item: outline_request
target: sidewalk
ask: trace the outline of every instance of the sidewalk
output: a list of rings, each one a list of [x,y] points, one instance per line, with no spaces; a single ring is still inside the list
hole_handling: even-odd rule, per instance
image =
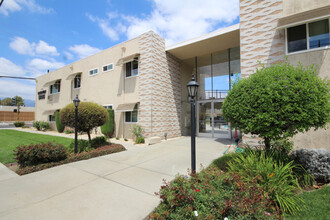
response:
[[[160,188],[164,179],[172,180],[177,173],[187,174],[187,170],[190,166],[190,137],[182,137],[146,147],[135,146],[124,143],[128,150],[123,152],[103,156],[60,166],[27,175],[13,177],[8,179],[0,180],[0,219],[118,219],[144,219],[159,203],[159,197],[154,195]],[[201,164],[208,166],[212,160],[222,155],[222,152],[226,149],[225,145],[218,140],[207,138],[197,138],[196,144],[197,152],[197,168]]]

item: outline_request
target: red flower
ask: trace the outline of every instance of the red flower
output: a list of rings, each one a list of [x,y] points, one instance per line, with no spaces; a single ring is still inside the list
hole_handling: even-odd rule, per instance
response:
[[[200,189],[196,189],[195,192],[200,192]]]

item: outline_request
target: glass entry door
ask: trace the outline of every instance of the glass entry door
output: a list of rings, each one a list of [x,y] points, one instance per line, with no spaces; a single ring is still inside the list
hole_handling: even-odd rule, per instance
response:
[[[212,137],[221,138],[231,138],[230,132],[230,128],[229,124],[225,121],[222,115],[222,102],[220,102],[215,100],[212,100],[208,101],[198,101],[197,104],[197,135],[200,136]]]

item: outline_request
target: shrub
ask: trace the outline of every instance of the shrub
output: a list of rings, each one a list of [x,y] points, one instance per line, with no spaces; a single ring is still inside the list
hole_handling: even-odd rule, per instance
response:
[[[77,153],[87,152],[92,150],[91,146],[89,141],[81,139],[78,139],[77,142]],[[75,148],[75,141],[74,139],[68,147],[68,151],[69,153],[73,153]]]
[[[141,137],[143,132],[144,132],[144,130],[141,125],[133,125],[132,129],[131,131],[135,138],[140,137]]]
[[[68,128],[68,127],[64,129],[64,133],[66,134],[70,134],[75,132],[74,129],[70,128]]]
[[[178,176],[170,183],[165,181],[165,185],[162,186],[159,193],[161,200],[161,204],[149,215],[150,219],[195,219],[194,211],[198,211],[198,219],[222,219],[225,217],[236,219],[276,219],[277,215],[276,210],[272,202],[267,195],[256,183],[256,181],[246,182],[242,181],[239,175],[233,173],[226,175],[220,170],[214,168],[210,168],[198,174],[193,174],[189,177],[182,176]],[[271,213],[271,216],[265,215],[265,211]]]
[[[219,169],[223,171],[227,171],[229,167],[228,164],[229,160],[230,161],[238,155],[235,153],[229,153],[224,155],[219,158],[215,159],[212,163],[212,165],[216,166]]]
[[[33,123],[33,127],[37,129],[39,132],[41,130],[40,125],[40,121],[34,121]]]
[[[294,160],[298,163],[302,165],[307,171],[309,173],[315,178],[318,182],[329,183],[330,179],[330,165],[329,161],[330,155],[330,151],[329,151],[325,149],[298,149],[294,151],[293,151],[291,155]]]
[[[23,175],[34,172],[38,171],[68,163],[74,162],[100,156],[123,151],[127,150],[121,145],[117,144],[116,145],[106,146],[95,149],[89,152],[85,152],[78,154],[73,154],[66,159],[58,162],[53,162],[47,163],[21,168],[16,172],[20,175]]]
[[[228,162],[229,168],[229,172],[236,172],[242,177],[244,181],[250,182],[252,180],[256,178],[258,184],[262,187],[264,191],[268,193],[271,199],[276,202],[284,213],[296,214],[297,212],[301,210],[301,206],[303,202],[295,193],[294,190],[300,187],[297,179],[294,175],[292,170],[297,166],[293,165],[293,161],[286,164],[279,162],[275,161],[272,157],[268,157],[264,152],[258,152],[250,151],[242,154],[237,154],[237,157],[232,160]]]
[[[102,134],[103,134],[108,137],[111,138],[114,132],[114,110],[110,109],[106,110],[108,111],[108,119],[105,123],[105,124],[101,126],[101,130]]]
[[[56,111],[55,114],[56,128],[59,133],[62,133],[64,131],[65,127],[63,124],[61,124],[60,120],[59,111]]]
[[[124,138],[124,141],[128,141],[128,139],[126,138]]]
[[[92,147],[95,148],[102,147],[100,146],[110,145],[110,144],[104,136],[99,136],[101,137],[96,137],[92,139],[91,144]]]
[[[15,123],[14,121],[14,126],[17,127],[23,127],[25,124],[25,122],[16,121]]]
[[[136,144],[140,144],[145,143],[145,141],[144,137],[140,136],[141,137],[136,137],[135,142]]]
[[[79,104],[78,111],[78,131],[81,132],[87,132],[90,143],[91,141],[90,131],[95,127],[102,126],[108,119],[108,115],[106,109],[102,106],[95,103],[89,102],[82,102]],[[71,127],[75,127],[75,107],[73,103],[72,103],[61,109],[60,114],[60,119],[61,123],[67,126]]]
[[[240,80],[234,83],[230,91],[223,104],[223,116],[230,122],[233,127],[241,130],[245,133],[257,134],[265,140],[266,150],[270,147],[270,140],[291,137],[297,133],[306,131],[313,127],[315,129],[326,126],[330,119],[330,104],[329,100],[330,84],[328,80],[324,80],[319,77],[314,66],[304,68],[301,64],[296,67],[288,63],[280,63],[269,67],[263,67],[249,77]]]
[[[47,122],[42,122],[44,121],[40,122],[40,129],[43,131],[49,130],[50,128],[50,124]]]
[[[36,144],[24,145],[19,147],[18,146],[14,152],[15,158],[20,166],[21,167],[36,165],[44,163],[55,162],[63,160],[67,158],[65,147],[62,145],[55,144],[51,143],[38,143],[40,144]]]
[[[119,140],[119,137],[116,137],[116,140]]]

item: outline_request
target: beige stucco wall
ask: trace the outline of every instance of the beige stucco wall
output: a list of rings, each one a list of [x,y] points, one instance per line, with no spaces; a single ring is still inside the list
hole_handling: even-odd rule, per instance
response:
[[[320,77],[330,79],[330,49],[320,49],[320,50],[304,52],[296,54],[288,55],[288,59],[291,64],[296,65],[300,62],[305,66],[308,66],[313,64],[316,65],[318,72]],[[327,129],[319,129],[315,131],[312,128],[309,132],[297,134],[294,138],[294,144],[296,148],[325,148],[330,150],[330,124]]]
[[[306,11],[311,10],[322,7],[330,5],[330,0],[283,0],[283,16],[288,16]]]
[[[37,92],[42,90],[46,90],[46,99],[40,100],[36,96],[36,120],[47,121],[50,114],[57,109],[60,109],[71,103],[77,93],[81,101],[85,101],[94,102],[101,105],[112,104],[115,110],[119,104],[139,102],[138,88],[139,80],[138,76],[135,77],[125,78],[125,74],[124,65],[116,65],[120,58],[139,53],[139,39],[135,38],[105,50],[96,54],[73,63],[51,72],[37,78],[37,83],[36,88]],[[123,122],[124,113],[115,113],[115,124],[116,136],[123,137],[123,129],[119,126],[131,127],[131,125],[126,125]],[[51,95],[52,99],[48,99],[49,93],[49,82],[56,80],[57,79],[61,79],[61,89],[60,93]],[[81,73],[82,73],[81,80],[81,87],[78,89],[73,89],[73,79],[69,75]],[[102,66],[113,63],[114,69],[107,72],[102,71]],[[93,69],[98,67],[98,74],[89,77],[89,70]]]

